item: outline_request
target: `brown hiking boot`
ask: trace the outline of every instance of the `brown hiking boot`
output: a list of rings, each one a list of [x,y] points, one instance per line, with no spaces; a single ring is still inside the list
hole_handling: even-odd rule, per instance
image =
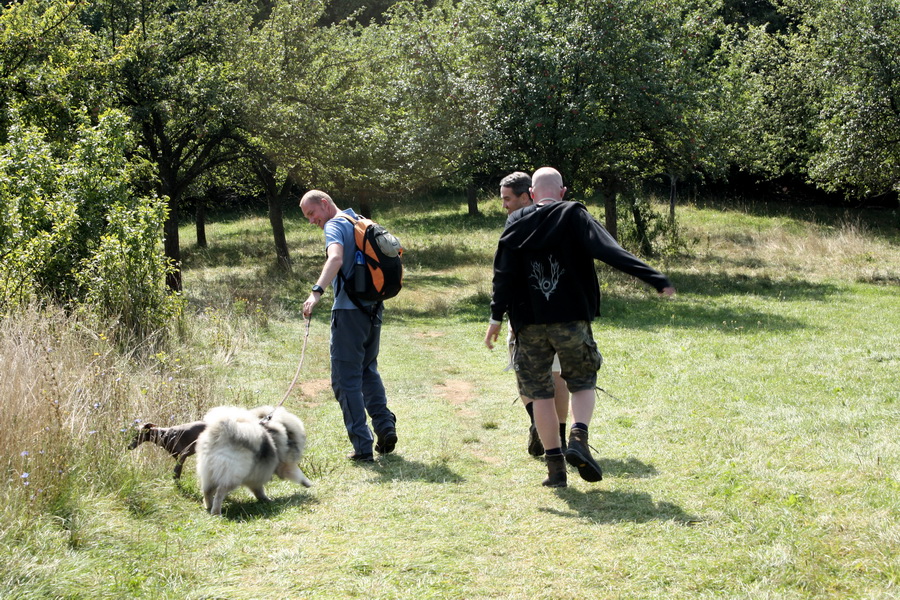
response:
[[[532,424],[529,429],[528,442],[527,448],[530,455],[536,457],[543,455],[545,451],[535,426]]]
[[[592,457],[588,444],[588,432],[582,429],[572,428],[570,434],[567,450],[565,452],[565,458],[568,463],[577,468],[582,479],[589,482],[596,482],[602,480],[602,471],[600,466]]]
[[[546,456],[546,462],[548,469],[548,477],[542,483],[543,486],[556,488],[563,487],[567,487],[566,460],[563,455]]]

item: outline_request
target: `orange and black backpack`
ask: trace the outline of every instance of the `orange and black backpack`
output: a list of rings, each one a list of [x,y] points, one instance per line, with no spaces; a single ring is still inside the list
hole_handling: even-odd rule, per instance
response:
[[[379,302],[396,296],[401,289],[403,272],[402,259],[403,248],[399,240],[382,226],[369,219],[363,218],[356,219],[345,213],[339,213],[338,216],[345,218],[353,224],[356,249],[353,280],[348,282],[341,271],[340,276],[352,301],[359,306],[361,301]]]

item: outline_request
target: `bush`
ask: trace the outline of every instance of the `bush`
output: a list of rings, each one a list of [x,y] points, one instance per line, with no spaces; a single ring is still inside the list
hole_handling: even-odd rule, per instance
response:
[[[67,148],[54,143],[46,131],[24,125],[13,110],[7,143],[0,147],[0,258],[0,311],[6,314],[34,302],[54,301],[90,311],[105,319],[110,318],[122,324],[122,333],[142,338],[168,322],[179,309],[178,299],[167,294],[163,286],[168,267],[159,244],[167,209],[160,198],[139,196],[136,183],[146,175],[147,166],[131,157],[133,144],[126,115],[114,110],[101,115],[94,126],[85,115],[77,127],[76,142]]]

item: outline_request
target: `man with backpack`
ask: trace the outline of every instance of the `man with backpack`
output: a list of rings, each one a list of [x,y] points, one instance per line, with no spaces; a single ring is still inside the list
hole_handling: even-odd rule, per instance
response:
[[[516,210],[509,217],[495,255],[491,316],[484,343],[492,349],[499,336],[503,315],[508,313],[517,342],[514,366],[520,393],[533,399],[535,423],[544,446],[548,475],[542,485],[550,487],[567,486],[566,462],[577,468],[582,479],[591,482],[602,480],[602,470],[591,454],[588,444],[588,429],[594,409],[596,380],[602,359],[592,335],[591,322],[599,313],[599,286],[593,261],[598,259],[653,286],[662,295],[671,296],[676,292],[667,277],[624,250],[579,202],[561,202],[566,190],[559,171],[545,166],[533,173],[531,194],[535,204]],[[551,368],[554,353],[559,354],[562,376],[570,390],[573,421],[567,449],[562,452],[553,397],[554,389]]]
[[[385,388],[377,368],[383,308],[382,302],[351,297],[351,286],[360,257],[355,240],[355,222],[362,218],[351,209],[340,211],[330,196],[323,191],[313,190],[306,193],[301,200],[300,207],[308,222],[325,230],[326,260],[319,276],[303,306],[303,316],[309,319],[329,283],[333,285],[334,299],[332,308],[330,349],[333,392],[342,410],[345,426],[354,451],[347,456],[352,460],[362,462],[373,462],[373,449],[382,454],[392,453],[398,440],[395,415],[388,409]],[[371,419],[377,442],[367,423],[367,415]]]

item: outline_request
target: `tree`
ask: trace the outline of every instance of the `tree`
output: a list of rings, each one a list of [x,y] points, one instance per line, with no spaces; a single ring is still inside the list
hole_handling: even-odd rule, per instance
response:
[[[98,114],[96,126],[84,114],[74,129],[71,144],[60,145],[44,129],[20,123],[17,111],[12,110],[8,143],[0,147],[0,265],[0,307],[4,312],[46,298],[71,306],[82,306],[104,318],[114,318],[121,326],[119,333],[141,339],[164,326],[179,307],[163,288],[167,265],[158,247],[160,230],[165,216],[165,205],[157,198],[138,195],[135,183],[145,176],[146,166],[133,156],[133,141],[126,116],[117,110]]]
[[[854,2],[823,2],[804,13],[810,58],[808,64],[815,70],[809,75],[821,81],[823,92],[821,98],[821,117],[814,130],[821,144],[810,159],[809,176],[827,190],[851,192],[867,197],[900,192],[900,5],[894,0],[861,0]]]
[[[250,107],[247,125],[258,151],[257,170],[267,179],[271,197],[280,197],[293,187],[321,187],[361,204],[363,214],[371,214],[370,201],[436,185],[455,175],[484,128],[488,100],[479,71],[471,68],[473,51],[471,31],[478,31],[462,22],[478,18],[465,10],[466,2],[457,7],[429,9],[420,3],[399,3],[383,17],[385,22],[364,27],[346,21],[325,27],[315,25],[321,18],[321,6],[301,1],[279,2],[254,35],[246,56],[244,79]]]
[[[449,184],[464,187],[471,183],[471,156],[484,146],[497,97],[495,70],[496,59],[487,25],[494,16],[482,2],[470,0],[427,8],[427,3],[400,2],[390,11],[388,24],[368,28],[363,35],[362,45],[370,50],[367,54],[380,56],[381,72],[376,87],[376,105],[380,112],[377,119],[367,123],[364,131],[371,141],[371,157],[378,170],[367,173],[370,179],[374,176],[383,192],[409,192]],[[470,200],[470,213],[477,209]]]
[[[766,25],[747,28],[731,27],[723,37],[721,80],[730,110],[730,119],[732,135],[729,150],[729,161],[745,172],[765,179],[783,177],[805,178],[808,162],[817,145],[813,132],[819,113],[820,83],[811,74],[807,37],[796,34],[796,28],[781,32],[770,32]]]
[[[498,41],[503,70],[500,79],[502,94],[494,134],[494,146],[506,148],[510,168],[524,164],[552,164],[561,170],[579,194],[600,190],[605,197],[607,227],[614,236],[617,228],[616,196],[627,187],[658,174],[680,174],[718,166],[714,129],[707,119],[710,78],[705,72],[717,31],[713,7],[702,3],[668,2],[662,5],[633,1],[592,0],[576,4],[557,1],[497,2],[498,13],[494,21],[506,24]]]
[[[93,45],[90,36],[85,33],[78,19],[82,5],[64,0],[24,0],[19,2],[5,4],[0,11],[0,141],[4,141],[10,123],[10,109],[14,108],[19,122],[41,127],[56,140],[71,140],[81,121],[83,108],[90,107],[95,117],[100,113],[98,97],[104,93],[103,84],[98,84],[97,71],[93,59]]]
[[[164,234],[165,253],[177,267],[180,263],[179,222],[181,201],[187,187],[204,173],[240,156],[243,104],[233,64],[240,53],[255,10],[249,2],[221,0],[189,0],[175,5],[165,0],[144,0],[140,1],[102,0],[94,3],[86,16],[106,53],[109,79],[113,82],[115,96],[112,101],[128,110],[140,143],[140,150],[156,165],[158,174],[157,192],[169,202]],[[181,271],[177,269],[168,274],[167,285],[174,291],[181,291]]]
[[[327,187],[330,181],[321,174],[342,167],[337,159],[345,145],[356,146],[358,142],[349,129],[334,128],[334,123],[345,122],[358,103],[352,92],[364,62],[352,44],[353,30],[346,23],[329,26],[319,26],[323,8],[321,3],[298,0],[287,0],[271,5],[268,14],[253,31],[240,60],[240,78],[246,109],[241,127],[247,133],[243,151],[243,161],[254,174],[266,197],[278,265],[288,271],[291,263],[283,222],[283,205],[297,187],[312,186]]]

